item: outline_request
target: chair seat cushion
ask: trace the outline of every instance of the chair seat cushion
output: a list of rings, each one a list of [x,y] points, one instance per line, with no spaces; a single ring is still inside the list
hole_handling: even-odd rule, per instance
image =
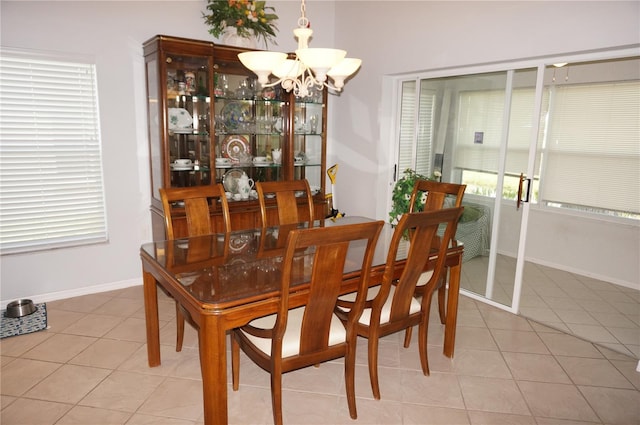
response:
[[[381,311],[380,323],[383,324],[389,322],[392,301],[395,291],[395,287],[392,285],[386,301]],[[369,325],[371,316],[371,308],[365,308],[358,322],[364,325]],[[409,314],[413,314],[419,312],[421,309],[421,305],[419,301],[413,297],[412,297]],[[367,300],[372,300],[377,294],[381,286],[370,287],[367,294]],[[340,300],[354,302],[356,297],[356,293],[349,293],[339,298]],[[341,310],[348,311],[346,308],[340,307]],[[431,272],[425,272],[425,274],[429,274]]]
[[[288,316],[287,327],[283,340],[282,355],[283,358],[299,354],[300,336],[304,311],[305,306],[289,310]],[[346,342],[346,331],[344,326],[337,316],[332,315],[331,325],[329,339],[329,345],[337,345]],[[240,330],[256,347],[267,355],[271,355],[271,339],[267,338],[260,338],[244,332]],[[271,315],[256,319],[249,323],[256,328],[270,329],[274,327],[277,315]]]

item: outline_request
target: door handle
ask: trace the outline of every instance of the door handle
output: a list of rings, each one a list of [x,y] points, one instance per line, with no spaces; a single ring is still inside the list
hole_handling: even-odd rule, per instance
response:
[[[530,198],[531,184],[531,179],[525,178],[523,173],[521,173],[519,181],[517,196],[517,211],[520,207],[521,203],[525,202],[529,202]],[[523,184],[526,180],[527,183],[526,196],[524,200],[522,200]]]

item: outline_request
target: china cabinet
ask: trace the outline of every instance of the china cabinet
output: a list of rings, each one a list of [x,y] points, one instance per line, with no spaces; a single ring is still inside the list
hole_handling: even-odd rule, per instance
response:
[[[326,89],[317,91],[307,98],[298,98],[278,87],[260,87],[254,74],[239,62],[237,54],[247,49],[215,44],[211,42],[159,35],[144,43],[147,89],[151,183],[151,209],[154,240],[165,239],[164,218],[158,188],[223,184],[229,201],[233,229],[259,227],[260,214],[256,191],[239,191],[239,183],[247,178],[252,182],[286,180],[306,178],[314,192],[317,218],[327,215],[325,192],[326,150]],[[212,212],[213,223],[220,229],[221,218]],[[186,228],[178,223],[176,232],[179,236]]]

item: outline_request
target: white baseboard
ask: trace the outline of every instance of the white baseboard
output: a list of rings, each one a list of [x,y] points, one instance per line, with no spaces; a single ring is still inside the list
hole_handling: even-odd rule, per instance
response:
[[[35,303],[47,302],[91,294],[104,292],[131,287],[134,286],[142,285],[142,278],[134,279],[93,286],[89,286],[75,289],[43,294],[39,294],[23,297],[30,299]],[[6,308],[6,305],[13,300],[2,300],[0,303],[2,309]]]

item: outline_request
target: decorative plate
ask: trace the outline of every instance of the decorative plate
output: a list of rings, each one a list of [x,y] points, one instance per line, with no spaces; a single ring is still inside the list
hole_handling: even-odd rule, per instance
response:
[[[175,131],[184,131],[189,130],[189,132],[193,131],[193,122],[192,118],[190,114],[186,109],[180,108],[168,108],[169,124],[169,129]]]
[[[226,104],[221,111],[221,115],[224,124],[228,130],[237,130],[242,125],[251,121],[252,115],[250,103],[234,101]]]
[[[233,194],[237,193],[237,182],[240,177],[244,174],[243,170],[238,168],[234,168],[226,172],[223,177],[223,184],[225,191],[229,192]]]
[[[242,136],[238,135],[230,135],[225,138],[222,145],[222,152],[223,156],[231,159],[236,162],[240,162],[242,160],[246,160],[251,154],[251,150],[250,145],[246,138]]]

